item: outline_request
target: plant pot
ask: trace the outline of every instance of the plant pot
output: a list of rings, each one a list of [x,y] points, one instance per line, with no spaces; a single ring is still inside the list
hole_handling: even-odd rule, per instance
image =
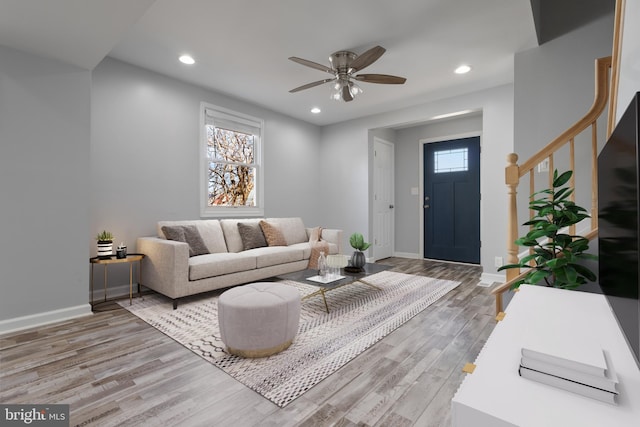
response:
[[[366,259],[365,254],[361,251],[357,250],[353,252],[351,259],[351,266],[355,267],[356,268],[362,269],[366,263]]]
[[[110,258],[113,254],[113,241],[108,241],[98,240],[97,243],[97,256],[100,258]]]

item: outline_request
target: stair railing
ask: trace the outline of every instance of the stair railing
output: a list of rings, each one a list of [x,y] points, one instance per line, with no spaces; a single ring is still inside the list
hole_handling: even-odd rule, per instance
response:
[[[609,74],[612,62],[611,57],[606,57],[595,60],[595,91],[594,102],[584,117],[579,120],[572,126],[523,163],[518,165],[518,154],[512,153],[507,156],[507,165],[505,169],[505,178],[508,194],[507,264],[515,264],[519,262],[517,241],[519,225],[517,207],[518,186],[522,177],[529,174],[529,197],[535,193],[535,183],[534,172],[537,165],[544,161],[548,161],[548,170],[549,188],[552,188],[554,167],[554,153],[569,144],[569,169],[575,172],[575,138],[587,130],[591,128],[591,204],[590,213],[591,217],[590,230],[585,237],[591,239],[597,235],[598,214],[597,201],[597,165],[598,143],[597,121],[608,104],[610,79]],[[503,294],[510,289],[511,285],[525,276],[529,270],[522,272],[515,268],[506,270],[506,282],[496,287],[492,292],[496,299],[496,315],[503,311]],[[569,186],[575,189],[575,173],[569,182]],[[569,234],[575,235],[575,224],[569,228]],[[575,202],[575,190],[571,196],[571,200]],[[534,217],[534,212],[530,210],[530,217]]]

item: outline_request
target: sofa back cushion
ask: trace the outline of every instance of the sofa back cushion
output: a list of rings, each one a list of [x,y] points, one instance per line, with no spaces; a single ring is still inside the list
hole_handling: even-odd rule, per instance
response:
[[[260,219],[249,218],[251,219],[223,219],[219,221],[222,230],[224,234],[224,239],[225,239],[228,252],[232,252],[236,253],[244,250],[244,245],[238,229],[238,223],[253,224],[259,224]]]
[[[160,238],[166,238],[162,230],[162,226],[179,226],[194,225],[198,231],[205,245],[210,253],[219,253],[228,252],[228,251],[220,221],[216,220],[186,220],[182,221],[159,221],[157,224],[157,233]]]
[[[266,219],[266,222],[277,225],[279,229],[282,233],[288,245],[299,243],[308,242],[309,238],[304,223],[300,217],[294,217],[290,218],[270,218]]]

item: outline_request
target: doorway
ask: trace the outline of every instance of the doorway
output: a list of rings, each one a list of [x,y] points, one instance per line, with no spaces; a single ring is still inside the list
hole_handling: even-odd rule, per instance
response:
[[[480,260],[480,136],[469,137],[428,143],[423,143],[423,184],[424,258],[479,264]]]

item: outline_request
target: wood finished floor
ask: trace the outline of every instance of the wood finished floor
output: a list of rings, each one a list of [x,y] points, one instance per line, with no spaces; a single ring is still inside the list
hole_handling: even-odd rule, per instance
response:
[[[25,331],[0,337],[0,403],[71,404],[71,426],[425,426],[450,426],[450,401],[463,379],[462,366],[476,357],[495,325],[493,318],[494,301],[487,288],[477,286],[482,268],[475,266],[398,258],[390,258],[380,262],[394,266],[393,271],[461,281],[461,285],[284,408],[280,408],[125,310],[120,308],[34,330]]]

